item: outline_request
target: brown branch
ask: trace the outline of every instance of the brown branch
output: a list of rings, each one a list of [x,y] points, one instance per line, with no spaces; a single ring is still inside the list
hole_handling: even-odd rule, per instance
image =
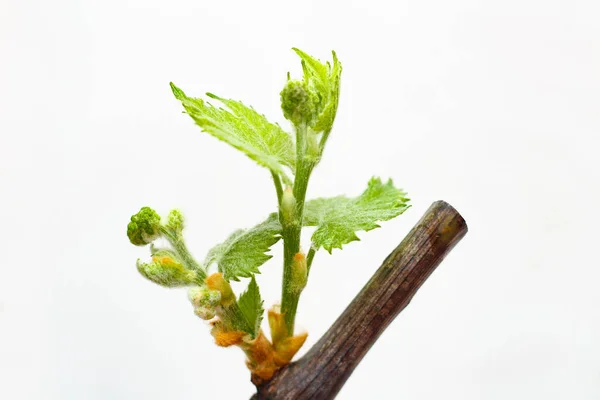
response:
[[[467,233],[467,225],[459,213],[450,205],[442,201],[436,201],[427,211],[417,224],[400,244],[385,260],[382,265],[343,313],[319,341],[299,360],[283,368],[268,382],[255,381],[257,393],[251,398],[257,400],[326,400],[333,399],[367,352],[391,322],[409,303],[415,293],[453,247]]]

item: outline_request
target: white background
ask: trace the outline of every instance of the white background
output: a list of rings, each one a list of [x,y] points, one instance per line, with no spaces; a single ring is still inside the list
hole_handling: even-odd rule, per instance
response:
[[[279,94],[287,71],[300,76],[299,61],[290,49],[294,45],[325,60],[335,48],[344,66],[341,101],[334,133],[309,188],[309,197],[360,193],[372,174],[389,177],[408,191],[414,205],[406,214],[331,255],[319,253],[301,302],[297,324],[310,333],[307,348],[318,339],[432,202],[442,198],[458,208],[469,224],[470,231],[371,350],[340,392],[339,399],[596,399],[600,397],[600,265],[598,258],[600,186],[600,26],[598,1],[293,1],[16,1],[0,1],[0,244],[0,399],[247,399],[253,390],[240,350],[216,348],[204,323],[193,315],[184,290],[165,290],[142,279],[135,270],[135,259],[147,257],[147,249],[130,246],[124,232],[129,216],[147,204],[164,213],[177,206],[188,216],[188,244],[199,258],[236,228],[253,226],[276,207],[269,172],[197,129],[172,96],[167,83],[172,80],[193,96],[209,91],[244,101],[287,127],[279,109]],[[281,270],[279,248],[259,279],[267,305],[278,301]]]

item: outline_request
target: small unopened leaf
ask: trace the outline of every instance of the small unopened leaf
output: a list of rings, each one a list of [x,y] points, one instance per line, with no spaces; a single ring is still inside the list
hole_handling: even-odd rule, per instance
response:
[[[252,277],[246,291],[239,296],[238,305],[251,330],[250,334],[254,337],[258,334],[263,317],[264,312],[263,305],[258,286],[254,277]]]
[[[317,59],[298,49],[293,49],[298,55],[302,61],[304,76],[304,80],[316,89],[321,99],[320,106],[320,112],[315,124],[312,128],[315,132],[329,132],[332,128],[338,108],[342,67],[335,52],[333,52],[333,66],[328,61],[325,65]]]

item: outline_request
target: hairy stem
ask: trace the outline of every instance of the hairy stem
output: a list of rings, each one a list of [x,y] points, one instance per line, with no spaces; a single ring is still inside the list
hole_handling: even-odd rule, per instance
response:
[[[330,129],[326,131],[325,131],[322,136],[319,144],[321,155],[322,155],[324,148],[329,136],[331,129]]]
[[[310,272],[310,270],[316,251],[316,250],[312,245],[307,255],[307,274],[311,273]]]
[[[292,265],[295,254],[300,252],[300,243],[304,206],[308,182],[314,165],[312,161],[307,159],[306,154],[306,142],[307,128],[304,124],[297,127],[296,136],[297,153],[296,158],[296,171],[293,189],[293,193],[296,203],[296,207],[293,221],[283,221],[282,235],[284,243],[284,261],[282,291],[281,311],[284,315],[288,335],[292,336],[294,333],[295,317],[300,295],[300,291],[294,289],[292,269]]]
[[[206,278],[206,272],[202,266],[195,260],[189,251],[181,234],[178,234],[171,231],[163,228],[162,231],[163,234],[167,239],[181,259],[184,265],[189,269],[195,271],[202,280]]]
[[[281,181],[279,177],[275,172],[271,170],[271,172],[275,187],[278,201],[278,207],[281,203],[283,192]]]

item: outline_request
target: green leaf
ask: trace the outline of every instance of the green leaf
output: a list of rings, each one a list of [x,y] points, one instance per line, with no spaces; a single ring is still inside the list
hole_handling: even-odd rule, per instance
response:
[[[250,277],[254,274],[259,272],[258,268],[273,256],[264,253],[269,251],[271,246],[275,244],[280,238],[281,228],[277,214],[271,214],[267,220],[252,228],[245,230],[238,230],[231,234],[224,242],[213,247],[208,253],[204,265],[208,268],[212,263],[217,263],[219,271],[223,274],[226,280],[232,280],[239,281],[239,277]]]
[[[219,101],[228,108],[226,109],[216,107],[202,99],[189,97],[178,87],[170,83],[174,95],[182,104],[187,113],[202,130],[236,148],[261,165],[282,176],[286,183],[291,183],[283,166],[289,167],[293,172],[295,165],[295,150],[291,136],[277,125],[271,123],[262,115],[238,101],[221,98],[213,94],[207,93],[209,97]]]
[[[394,187],[391,180],[384,184],[380,178],[373,178],[368,182],[368,187],[359,197],[349,198],[345,196],[339,196],[331,198],[320,198],[306,202],[303,222],[304,226],[318,226],[312,237],[312,246],[317,249],[323,246],[330,254],[333,248],[342,248],[343,245],[359,239],[355,232],[360,231],[368,231],[380,226],[376,222],[389,220],[401,214],[409,207],[405,192]]]
[[[297,48],[293,48],[297,55],[301,58],[305,81],[308,83],[313,84],[317,90],[325,96],[329,96],[328,90],[330,85],[329,80],[329,69],[328,64],[323,64],[317,59]]]
[[[263,306],[263,302],[261,298],[258,286],[254,277],[252,277],[247,289],[244,293],[241,294],[238,300],[238,305],[247,322],[248,325],[252,331],[248,332],[255,338],[260,329],[264,311]]]
[[[321,98],[319,115],[315,124],[312,128],[315,132],[329,132],[332,128],[337,111],[339,100],[339,96],[342,67],[335,52],[332,52],[333,56],[333,66],[329,63],[323,64],[319,60],[296,48],[292,49],[301,57],[305,81],[313,86],[317,91]]]

